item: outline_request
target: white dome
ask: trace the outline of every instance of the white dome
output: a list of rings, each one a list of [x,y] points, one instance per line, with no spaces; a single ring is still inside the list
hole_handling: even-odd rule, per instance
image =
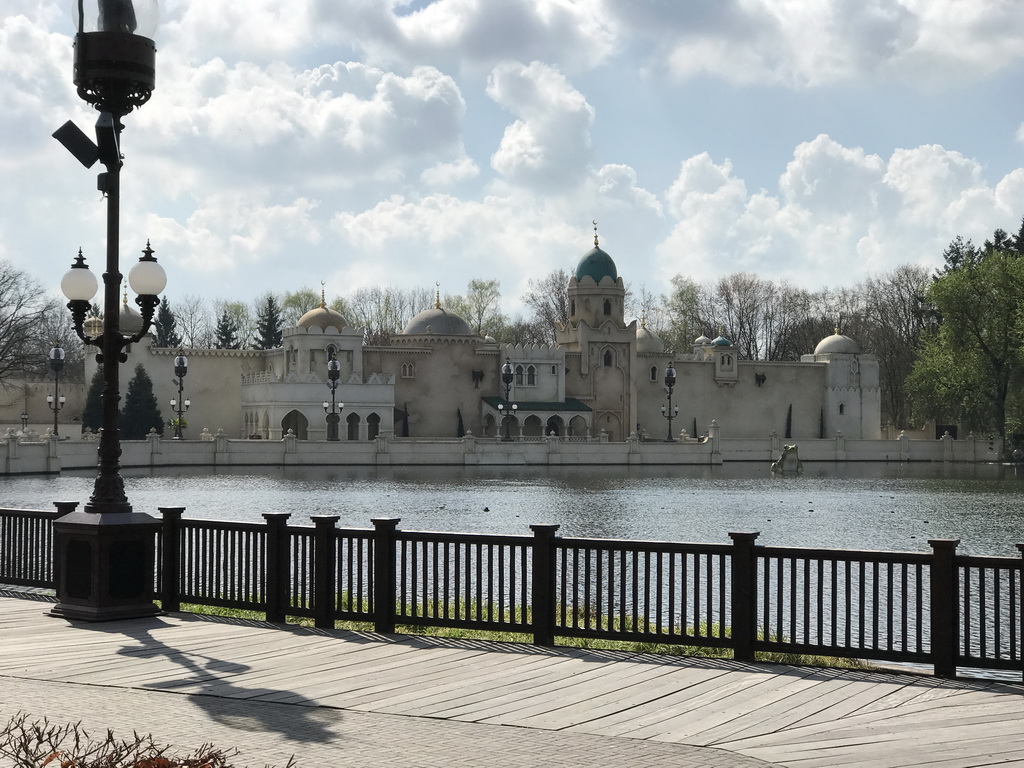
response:
[[[347,321],[344,316],[322,304],[321,307],[316,308],[305,313],[298,321],[296,326],[309,330],[317,329],[324,333],[331,328],[338,332],[344,329],[347,325]]]
[[[814,351],[814,355],[835,354],[859,354],[859,348],[856,342],[852,339],[837,332],[832,335],[827,337],[819,342]]]
[[[637,329],[637,353],[663,353],[665,349],[663,340],[644,326],[643,325]]]
[[[119,331],[124,336],[132,336],[140,332],[143,327],[143,319],[140,313],[129,306],[127,302],[127,297],[125,296],[124,302],[119,313]]]

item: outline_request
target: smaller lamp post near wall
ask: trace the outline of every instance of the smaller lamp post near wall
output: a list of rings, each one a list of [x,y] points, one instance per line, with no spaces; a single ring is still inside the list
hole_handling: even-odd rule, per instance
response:
[[[58,436],[58,415],[60,411],[64,406],[66,400],[65,396],[59,394],[59,378],[60,372],[64,366],[65,358],[65,352],[63,348],[56,344],[49,350],[48,357],[49,364],[54,376],[54,394],[47,396],[47,403],[53,414],[53,428],[52,432],[54,436]]]
[[[328,380],[327,385],[331,393],[331,402],[325,400],[322,404],[326,414],[327,430],[327,440],[332,441],[340,441],[340,414],[344,407],[344,403],[336,403],[336,393],[340,377],[340,363],[332,353],[327,365]]]
[[[29,414],[27,412],[23,411],[20,416],[22,424],[22,434],[27,433],[27,426],[29,418]]]
[[[189,399],[183,399],[183,382],[188,370],[188,360],[180,349],[174,360],[174,373],[177,378],[171,380],[178,390],[178,397],[170,399],[170,404],[176,416],[174,439],[182,439],[183,419],[183,414],[188,411],[191,403]]]
[[[514,377],[513,369],[510,358],[506,357],[506,360],[501,370],[501,377],[504,390],[504,397],[505,403],[498,403],[498,410],[504,424],[504,435],[502,440],[507,442],[512,441],[512,437],[510,433],[510,421],[514,419],[518,406],[517,404],[509,403],[511,387]]]
[[[668,404],[661,407],[661,413],[667,419],[668,427],[666,442],[675,442],[672,430],[672,421],[679,414],[679,409],[678,405],[673,407],[672,402],[673,389],[676,383],[676,371],[671,364],[666,368],[664,381]]]

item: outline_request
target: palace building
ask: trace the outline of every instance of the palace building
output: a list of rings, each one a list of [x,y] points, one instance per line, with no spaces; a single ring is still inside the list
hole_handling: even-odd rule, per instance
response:
[[[503,435],[506,418],[513,436],[605,437],[609,441],[623,441],[633,432],[659,440],[667,436],[665,370],[673,365],[677,380],[672,394],[673,432],[699,436],[716,420],[723,437],[832,438],[838,433],[852,439],[881,437],[879,370],[875,356],[861,353],[855,341],[836,332],[795,363],[741,360],[736,347],[724,336],[696,338],[690,350],[667,353],[663,342],[641,323],[625,321],[625,288],[612,257],[600,248],[595,234],[595,246],[580,259],[566,287],[570,317],[557,332],[555,346],[508,346],[474,333],[466,321],[437,303],[419,314],[385,346],[364,345],[364,332],[324,304],[302,316],[294,327],[284,329],[281,347],[270,350],[185,349],[189,364],[185,388],[190,401],[185,438],[197,438],[203,429],[236,437],[280,439],[290,431],[303,440],[327,440],[328,362],[335,358],[340,366],[335,398],[342,405],[338,436],[342,440],[371,440],[383,434],[416,438],[455,438],[470,432],[480,437]],[[151,338],[131,347],[121,386],[139,362],[148,370],[162,411],[177,393],[171,382],[175,349],[153,348]],[[501,368],[510,364],[513,378],[506,398]],[[87,380],[95,363],[89,358]]]

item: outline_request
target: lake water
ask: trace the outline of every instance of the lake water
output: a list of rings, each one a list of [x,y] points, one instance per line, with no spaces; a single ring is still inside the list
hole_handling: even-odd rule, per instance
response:
[[[230,470],[186,469],[124,472],[128,497],[136,511],[155,513],[158,506],[186,506],[186,517],[259,521],[262,512],[291,512],[295,523],[305,524],[311,514],[340,514],[339,526],[367,528],[371,517],[399,517],[403,529],[528,534],[530,523],[560,523],[560,534],[592,537],[729,543],[728,531],[760,531],[760,544],[818,547],[926,551],[928,538],[959,538],[961,554],[1020,555],[1015,543],[1024,542],[1024,469],[997,465],[891,464],[885,463],[807,464],[801,476],[773,476],[766,464],[732,463],[717,467],[497,468],[400,467],[390,468],[243,468]],[[95,474],[91,472],[0,478],[0,507],[44,509],[57,500],[88,500]]]

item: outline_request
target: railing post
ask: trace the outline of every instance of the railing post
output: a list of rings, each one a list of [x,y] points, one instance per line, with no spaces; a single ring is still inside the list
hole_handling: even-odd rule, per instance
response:
[[[52,502],[57,511],[53,519],[49,521],[47,530],[48,542],[48,554],[51,564],[51,572],[54,588],[58,590],[62,589],[60,579],[61,575],[60,564],[61,559],[58,555],[60,550],[53,523],[61,517],[75,511],[79,505],[79,501],[66,501],[62,502]]]
[[[1017,631],[1016,635],[1018,639],[1024,638],[1024,563],[1022,563],[1020,573],[1020,587],[1017,591],[1018,604],[1016,608],[1016,612],[1018,623]],[[1024,543],[1017,543],[1017,547],[1021,555],[1024,560]],[[1020,657],[1019,661],[1021,665],[1021,670],[1024,674],[1024,657]],[[1010,577],[1012,584],[1012,571]]]
[[[556,593],[555,574],[555,534],[560,526],[556,524],[534,524],[529,527],[534,533],[532,549],[532,621],[535,645],[554,647],[555,623],[555,597]]]
[[[729,535],[733,542],[733,550],[731,556],[731,635],[735,660],[742,661],[754,661],[754,644],[757,636],[756,615],[757,595],[755,542],[760,532],[730,532]]]
[[[395,531],[401,518],[374,518],[370,521],[374,524],[373,573],[374,582],[373,593],[373,608],[375,631],[384,634],[392,634],[395,630],[395,606],[397,601],[396,588],[396,572]]]
[[[929,539],[933,554],[930,575],[931,652],[933,657],[934,673],[937,677],[956,678],[958,649],[958,624],[960,595],[958,574],[955,562],[955,551],[960,539]]]
[[[314,625],[318,628],[333,628],[336,600],[335,584],[336,580],[336,543],[335,528],[340,515],[315,515],[310,517],[315,526],[314,538],[313,593]]]
[[[263,513],[267,525],[265,580],[264,586],[266,606],[266,618],[268,622],[282,623],[286,622],[286,612],[289,602],[290,572],[288,538],[286,527],[287,522],[290,517],[290,513]]]
[[[162,516],[161,543],[161,579],[159,595],[162,611],[180,611],[180,520],[186,507],[157,507]]]

